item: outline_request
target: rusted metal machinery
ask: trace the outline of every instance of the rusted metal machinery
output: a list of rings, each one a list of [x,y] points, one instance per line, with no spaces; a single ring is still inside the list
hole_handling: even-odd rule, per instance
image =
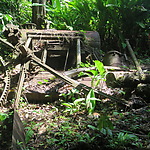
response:
[[[27,70],[36,66],[39,66],[61,79],[65,82],[82,91],[86,94],[91,88],[74,80],[69,77],[65,75],[60,74],[59,72],[55,70],[55,65],[57,62],[57,57],[59,58],[58,63],[63,64],[61,69],[65,70],[67,68],[73,65],[77,65],[81,62],[83,49],[86,49],[88,51],[92,51],[91,53],[98,57],[97,53],[93,52],[95,48],[100,46],[100,41],[99,36],[97,32],[91,32],[91,31],[84,33],[77,31],[67,31],[47,30],[25,29],[20,29],[16,26],[8,25],[4,33],[4,34],[8,41],[0,38],[0,42],[1,42],[11,49],[13,53],[15,53],[16,58],[11,60],[5,63],[1,57],[1,70],[2,70],[0,75],[1,81],[4,85],[3,91],[0,98],[0,106],[7,106],[7,96],[9,92],[10,86],[10,78],[11,74],[9,68],[18,65],[16,64],[21,64],[20,76],[19,79],[16,91],[15,100],[13,104],[14,113],[14,117],[12,137],[13,149],[22,149],[17,145],[17,141],[23,142],[23,147],[25,147],[23,136],[24,136],[21,121],[17,112],[23,85],[25,78]],[[100,91],[94,91],[100,95],[106,97],[115,101],[117,101],[117,98],[106,94]],[[62,59],[63,63],[61,61]],[[84,42],[85,39],[85,44]]]
[[[26,29],[18,29],[15,25],[12,29],[12,24],[10,27],[8,24],[8,26],[4,33],[8,41],[14,45],[14,46],[18,43],[24,44],[26,42],[30,44],[28,45],[34,54],[39,57],[42,61],[43,62],[54,68],[61,69],[65,69],[71,67],[75,66],[73,65],[78,65],[81,61],[81,55],[85,54],[87,52],[91,54],[97,59],[99,58],[98,54],[98,50],[100,50],[100,38],[98,33],[94,31],[90,31],[82,32],[76,31],[56,30],[50,30],[52,29],[46,30]],[[59,59],[59,66],[58,63],[57,65]],[[60,66],[61,62],[62,66]]]

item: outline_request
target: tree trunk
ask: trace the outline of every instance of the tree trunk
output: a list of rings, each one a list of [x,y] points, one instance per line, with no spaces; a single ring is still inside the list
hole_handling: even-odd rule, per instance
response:
[[[32,4],[36,3],[40,5],[42,5],[42,6],[36,6],[32,6],[32,23],[35,23],[37,25],[37,29],[41,29],[45,27],[45,25],[46,11],[45,6],[43,6],[44,5],[46,5],[46,0],[32,0]]]

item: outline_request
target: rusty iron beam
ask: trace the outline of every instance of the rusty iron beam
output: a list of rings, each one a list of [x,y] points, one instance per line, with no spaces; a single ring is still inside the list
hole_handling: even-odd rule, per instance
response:
[[[23,124],[18,113],[20,100],[22,89],[25,78],[27,65],[28,65],[28,62],[24,63],[23,62],[23,66],[22,64],[18,83],[17,90],[15,94],[14,110],[13,123],[12,141],[12,144],[13,150],[18,150],[25,149],[26,146],[25,141],[25,134]],[[26,47],[29,47],[30,44],[32,39],[30,38],[29,37],[25,44]],[[22,51],[21,51],[24,55],[27,54],[22,47],[17,47],[20,48],[21,48]],[[22,145],[18,145],[18,142],[22,143],[20,144]]]
[[[24,150],[26,149],[25,138],[24,126],[23,125],[19,115],[17,111],[17,110],[14,109],[13,125],[12,138],[12,149],[15,150],[20,150],[24,149]]]
[[[10,48],[12,49],[16,49],[15,48],[12,44],[1,38],[0,37],[0,42],[4,44]]]
[[[33,55],[29,58],[32,60],[40,66],[48,71],[54,75],[61,79],[65,82],[82,91],[87,94],[92,88],[80,83],[80,82],[77,81],[72,79],[65,75],[63,75],[58,72],[52,68],[47,65],[42,63],[40,59]],[[112,96],[100,91],[95,91],[96,94],[97,92],[97,94],[106,98],[108,98],[114,101],[115,102],[119,101],[121,100],[117,98],[113,96]]]
[[[28,37],[31,38],[35,39],[39,39],[43,40],[44,39],[48,39],[46,40],[53,38],[58,38],[58,39],[62,38],[65,39],[63,38],[72,39],[78,39],[83,37],[80,36],[76,36],[72,35],[74,36],[68,35],[57,35],[53,34],[47,35],[42,35],[44,34],[39,35],[35,34],[36,35],[30,35],[29,33]]]

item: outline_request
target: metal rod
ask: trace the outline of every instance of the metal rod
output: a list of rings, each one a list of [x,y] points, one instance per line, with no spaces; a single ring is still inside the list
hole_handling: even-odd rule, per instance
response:
[[[26,64],[24,63],[21,68],[21,71],[19,79],[16,93],[14,105],[14,108],[18,109],[18,107],[20,99],[21,94],[24,81],[25,77],[25,70]]]
[[[65,71],[68,59],[69,53],[69,48],[67,51],[65,62],[64,67],[64,71]]]
[[[15,49],[15,47],[10,43],[1,38],[0,37],[0,42],[1,42],[9,47],[13,49]]]
[[[81,50],[80,43],[80,39],[77,39],[77,67],[80,65],[81,61]]]
[[[131,46],[129,42],[129,39],[126,39],[126,43],[131,56],[137,69],[140,79],[143,78],[144,73],[143,72],[141,67],[137,59]]]
[[[44,63],[46,63],[47,55],[47,42],[45,42],[45,46],[43,51],[42,54],[41,59],[42,63],[46,64]]]

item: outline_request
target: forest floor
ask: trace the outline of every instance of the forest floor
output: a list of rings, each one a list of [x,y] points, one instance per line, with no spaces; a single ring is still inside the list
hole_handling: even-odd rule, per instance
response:
[[[86,95],[83,95],[71,87],[67,85],[63,85],[67,91],[61,93],[61,96],[53,101],[46,102],[42,101],[41,103],[38,102],[34,103],[29,101],[25,98],[22,98],[20,104],[18,112],[25,128],[26,150],[105,150],[150,150],[150,104],[149,97],[145,98],[138,96],[132,90],[127,100],[128,102],[127,106],[121,102],[115,102],[110,99],[102,97],[96,102],[96,106],[93,113],[89,114],[86,108],[85,100],[82,99],[86,97]],[[109,88],[104,85],[104,87],[100,89],[105,93],[113,95],[117,97],[117,99],[123,99],[125,93],[124,89],[120,88]],[[39,83],[38,91],[40,86],[47,88],[48,83],[45,79],[46,84]],[[2,122],[1,123],[0,137],[2,141],[2,130],[5,128]],[[0,110],[0,114],[5,113],[9,110],[2,108]],[[1,141],[1,143],[7,143],[7,142]],[[73,102],[77,99],[76,103]],[[0,145],[0,149],[2,148]]]
[[[94,113],[90,115],[84,110],[80,110],[74,113],[66,112],[66,108],[62,104],[61,100],[55,102],[52,104],[29,104],[23,103],[19,111],[20,111],[21,117],[25,126],[26,132],[26,140],[28,148],[34,150],[88,150],[94,149],[97,150],[101,150],[105,149],[116,150],[116,149],[121,150],[150,149],[150,114],[150,105],[148,104],[143,107],[135,109],[129,109],[123,110],[123,108],[119,109],[118,108],[114,109],[115,105],[110,102],[109,103],[105,102],[102,104],[97,104],[96,108]],[[102,126],[103,128],[99,127]]]

